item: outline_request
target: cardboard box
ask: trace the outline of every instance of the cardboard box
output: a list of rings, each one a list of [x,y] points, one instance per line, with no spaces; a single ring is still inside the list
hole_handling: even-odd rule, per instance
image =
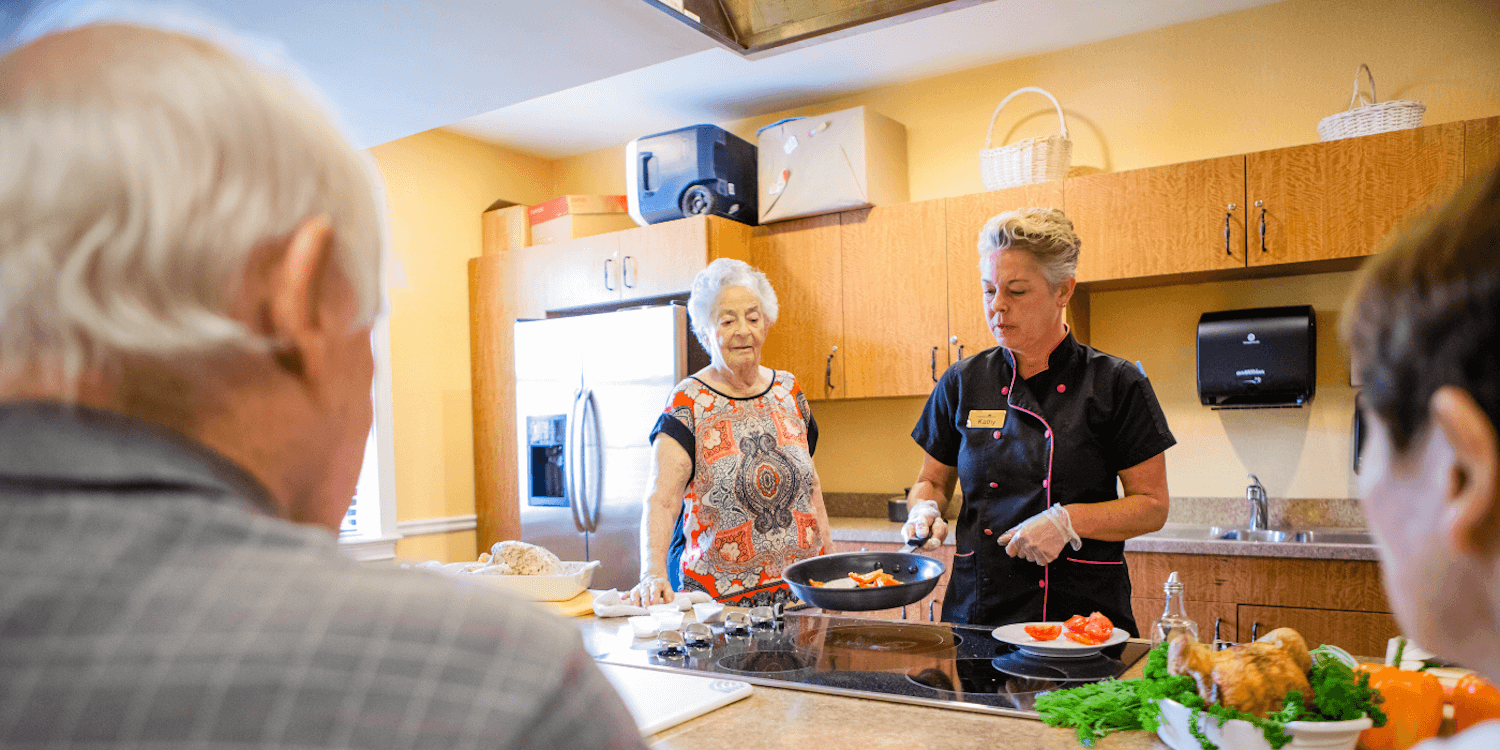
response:
[[[530,227],[527,206],[515,205],[486,212],[483,216],[483,254],[494,254],[508,250],[530,246]]]
[[[528,211],[532,245],[539,245],[591,236],[636,227],[627,210],[627,200],[625,195],[565,195],[531,207]]]
[[[862,106],[819,116],[788,119],[758,130],[758,203],[760,224],[808,216],[905,202],[909,200],[905,127],[899,123]]]

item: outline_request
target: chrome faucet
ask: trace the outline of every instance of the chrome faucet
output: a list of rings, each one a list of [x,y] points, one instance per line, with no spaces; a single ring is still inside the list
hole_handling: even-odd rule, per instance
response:
[[[1246,476],[1252,480],[1252,484],[1246,488],[1246,498],[1251,504],[1250,530],[1268,530],[1268,518],[1267,495],[1264,487],[1255,475],[1250,474]]]

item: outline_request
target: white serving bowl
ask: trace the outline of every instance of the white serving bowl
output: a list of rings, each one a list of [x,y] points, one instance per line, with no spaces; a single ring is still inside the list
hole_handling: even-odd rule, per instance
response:
[[[461,574],[467,578],[502,589],[522,598],[534,601],[566,601],[572,599],[588,588],[595,570],[602,564],[598,561],[581,562],[564,560],[561,564],[563,572],[555,575],[515,575]]]
[[[1332,722],[1317,722],[1299,721],[1286,723],[1286,731],[1293,739],[1285,748],[1329,750],[1354,750],[1360,732],[1374,725],[1368,716],[1356,720]],[[1210,741],[1224,750],[1272,750],[1261,730],[1248,722],[1232,719],[1220,726],[1216,718],[1203,714],[1198,717],[1199,726]],[[1157,733],[1163,743],[1174,750],[1201,750],[1201,744],[1189,731],[1193,710],[1171,700],[1160,700],[1162,722]]]

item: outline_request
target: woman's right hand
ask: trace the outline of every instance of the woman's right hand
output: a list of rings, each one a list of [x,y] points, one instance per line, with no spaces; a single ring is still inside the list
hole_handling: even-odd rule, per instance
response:
[[[948,532],[947,522],[942,518],[935,502],[928,500],[917,502],[909,511],[908,518],[902,529],[903,540],[909,542],[926,537],[930,528],[932,536],[920,549],[935,550],[940,547]]]
[[[634,606],[644,607],[654,604],[671,603],[675,598],[675,594],[666,576],[647,574],[642,576],[639,583],[629,592],[628,603]]]

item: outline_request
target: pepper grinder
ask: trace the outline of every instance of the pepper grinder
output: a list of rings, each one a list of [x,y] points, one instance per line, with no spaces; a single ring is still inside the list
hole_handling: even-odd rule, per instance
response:
[[[1164,585],[1166,600],[1163,614],[1153,625],[1151,633],[1151,644],[1153,648],[1164,642],[1168,642],[1179,633],[1188,634],[1196,640],[1199,632],[1197,624],[1186,616],[1184,589],[1177,572],[1173,571]]]

